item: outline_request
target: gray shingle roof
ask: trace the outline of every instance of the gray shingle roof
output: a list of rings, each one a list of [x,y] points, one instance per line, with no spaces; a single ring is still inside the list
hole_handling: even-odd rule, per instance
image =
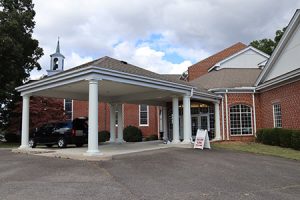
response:
[[[190,82],[189,83],[198,88],[207,89],[220,88],[224,88],[245,87],[249,87],[254,86],[255,82],[257,78],[261,72],[261,69],[239,69],[229,68],[227,69],[223,69],[216,71],[212,71],[207,74],[203,75],[196,79]]]
[[[185,81],[176,78],[175,79],[173,75],[166,75],[160,74],[144,69],[140,67],[135,66],[124,61],[119,60],[106,56],[95,60],[64,71],[65,72],[60,72],[62,73],[72,71],[90,66],[95,66],[101,68],[113,70],[126,73],[154,79],[162,80],[171,82],[188,86],[192,86],[191,84]]]

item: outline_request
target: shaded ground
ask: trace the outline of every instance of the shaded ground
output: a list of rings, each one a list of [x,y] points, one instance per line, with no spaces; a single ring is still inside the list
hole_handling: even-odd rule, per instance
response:
[[[203,151],[191,149],[178,149],[172,148],[117,157],[112,161],[98,162],[77,161],[11,153],[7,150],[0,150],[0,199],[129,199],[274,199],[300,199],[300,162],[275,157],[236,152],[224,150],[207,150]]]

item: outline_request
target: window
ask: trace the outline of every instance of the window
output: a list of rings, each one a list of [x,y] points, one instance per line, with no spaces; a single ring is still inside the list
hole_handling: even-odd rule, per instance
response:
[[[64,102],[64,107],[66,119],[67,121],[71,121],[73,117],[72,116],[73,112],[72,114],[73,110],[73,103],[72,99],[65,99]]]
[[[142,126],[148,126],[149,124],[149,114],[148,116],[149,107],[146,105],[140,105],[139,108],[139,125]]]
[[[252,131],[252,108],[248,106],[244,105],[237,105],[230,107],[230,131],[231,135],[242,135],[253,134]]]
[[[281,105],[277,103],[278,104],[273,104],[273,113],[274,127],[277,128],[282,128],[282,120],[281,109]]]

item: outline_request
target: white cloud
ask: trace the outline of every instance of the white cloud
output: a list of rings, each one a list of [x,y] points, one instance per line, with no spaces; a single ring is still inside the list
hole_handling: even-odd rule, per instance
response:
[[[134,44],[127,42],[123,42],[115,46],[112,56],[118,59],[125,60],[132,64],[139,66],[142,66],[147,69],[158,73],[169,74],[180,74],[187,70],[187,67],[191,65],[192,63],[188,60],[186,60],[178,64],[175,64],[169,61],[164,60],[165,53],[161,51],[157,51],[144,44],[140,46],[136,47],[135,46]]]
[[[203,0],[199,1],[191,0],[162,0],[158,1],[148,0],[129,0],[125,1],[119,0],[54,0],[50,1],[34,0],[36,11],[34,37],[40,41],[40,46],[44,49],[45,55],[40,61],[46,69],[49,65],[49,54],[55,50],[57,36],[61,36],[61,49],[66,58],[66,66],[74,66],[90,59],[105,56],[119,56],[118,59],[133,61],[141,67],[146,66],[154,70],[162,69],[162,72],[184,71],[185,66],[189,63],[194,62],[239,41],[247,44],[253,40],[268,37],[273,37],[276,30],[286,26],[296,9],[300,4],[299,0],[280,1],[270,0],[256,0],[248,1],[228,0]],[[151,34],[160,34],[164,37],[156,42],[166,48],[155,50],[151,44],[135,47],[136,41],[148,39]],[[180,64],[162,59],[164,53],[175,52],[185,60]]]
[[[66,62],[65,69],[68,69],[79,65],[82,64],[92,61],[93,59],[92,57],[88,56],[81,57],[78,53],[74,52],[72,52],[70,56],[66,58]]]

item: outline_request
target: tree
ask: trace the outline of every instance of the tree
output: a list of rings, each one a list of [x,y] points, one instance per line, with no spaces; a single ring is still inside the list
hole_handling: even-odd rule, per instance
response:
[[[45,123],[53,121],[64,121],[66,120],[66,116],[64,110],[63,101],[62,99],[58,99],[41,97],[31,97],[30,102],[30,122],[29,126],[32,128],[38,127]],[[9,133],[17,133],[21,130],[22,112],[22,101],[18,101],[13,111],[11,111],[11,115],[12,117],[9,124],[8,129]]]
[[[250,45],[262,51],[267,54],[271,55],[274,50],[278,44],[286,29],[286,27],[281,30],[277,30],[275,34],[274,40],[270,39],[267,39],[255,40],[250,43]]]
[[[34,68],[40,70],[41,66],[39,65],[38,60],[43,54],[43,50],[39,46],[38,41],[32,38],[32,35],[35,24],[34,19],[35,14],[34,7],[32,0],[0,0],[0,71],[1,69],[0,80],[1,85],[0,90],[0,129],[8,125],[11,116],[11,112],[14,108],[16,102],[20,99],[20,95],[15,91],[15,87],[22,85],[29,79],[30,73]]]

